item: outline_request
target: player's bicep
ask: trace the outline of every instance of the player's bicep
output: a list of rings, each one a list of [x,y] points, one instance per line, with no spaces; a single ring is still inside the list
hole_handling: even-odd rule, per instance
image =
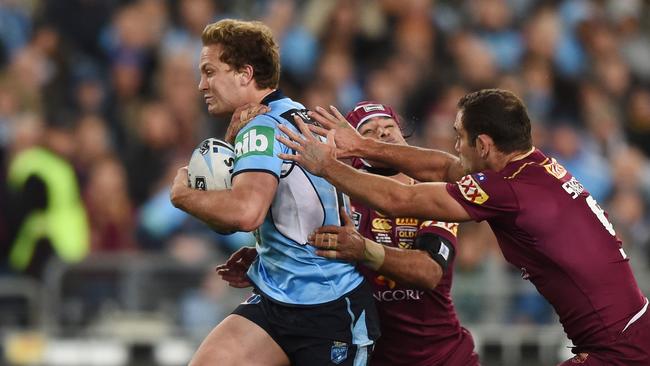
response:
[[[467,212],[449,193],[446,188],[446,183],[421,183],[409,187],[412,191],[409,204],[412,205],[411,210],[416,213],[418,217],[425,218],[429,218],[441,221],[450,221],[455,222],[471,220],[471,216]]]
[[[278,184],[278,178],[270,172],[262,171],[250,171],[234,176],[232,184],[232,193],[240,204],[244,207],[242,220],[247,222],[249,226],[259,226],[263,221],[274,198]]]

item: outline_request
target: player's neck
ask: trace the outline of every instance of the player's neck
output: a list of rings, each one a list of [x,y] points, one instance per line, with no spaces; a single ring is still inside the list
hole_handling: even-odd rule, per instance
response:
[[[500,171],[504,169],[509,163],[524,159],[532,153],[535,149],[533,146],[530,150],[522,151],[517,151],[510,153],[506,154],[499,152],[495,153],[491,162],[489,163],[491,170]]]
[[[261,103],[264,99],[267,96],[272,93],[277,89],[274,88],[267,88],[263,89],[254,89],[250,92],[248,97],[246,101],[246,103]]]

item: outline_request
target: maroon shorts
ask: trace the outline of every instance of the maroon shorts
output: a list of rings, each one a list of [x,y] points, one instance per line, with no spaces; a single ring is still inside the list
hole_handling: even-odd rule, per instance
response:
[[[480,366],[478,354],[474,352],[474,343],[471,334],[465,328],[461,328],[461,330],[463,341],[459,345],[452,353],[442,364],[446,366]]]
[[[579,365],[588,366],[646,366],[650,365],[650,308],[641,318],[629,326],[619,337],[616,341],[601,350],[592,350],[561,363],[559,366],[575,366]]]
[[[393,366],[397,365],[420,366],[480,366],[478,356],[474,351],[474,344],[472,336],[466,329],[461,327],[461,332],[458,339],[451,344],[445,342],[441,344],[431,343],[427,344],[428,350],[427,354],[414,356],[413,353],[420,353],[416,351],[422,345],[416,345],[406,342],[399,342],[399,340],[393,339],[380,338],[370,359],[370,366]],[[439,354],[440,349],[445,349],[445,353]],[[430,356],[428,360],[426,356]]]

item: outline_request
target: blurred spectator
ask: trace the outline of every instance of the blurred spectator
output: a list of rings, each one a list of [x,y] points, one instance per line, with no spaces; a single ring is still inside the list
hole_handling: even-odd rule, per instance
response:
[[[615,26],[619,32],[620,36],[619,45],[622,56],[634,74],[645,82],[650,82],[650,63],[647,62],[650,58],[650,37],[644,29],[643,19],[644,10],[642,1],[638,0],[615,1],[609,0],[608,7]]]
[[[175,54],[164,59],[161,63],[159,71],[156,76],[157,93],[160,97],[162,103],[167,110],[174,126],[172,128],[175,134],[173,148],[185,155],[189,156],[194,147],[201,141],[212,134],[223,137],[227,123],[208,122],[207,118],[203,111],[201,99],[197,88],[198,82],[196,75],[197,64],[193,64],[188,54]],[[218,128],[223,131],[212,131]]]
[[[614,186],[619,190],[625,190],[638,191],[642,193],[646,201],[650,202],[650,163],[647,158],[643,155],[641,151],[635,148],[628,148],[620,150],[611,160],[611,169],[613,173]]]
[[[38,122],[29,125],[36,130],[25,134],[33,141],[22,141],[28,144],[38,143],[38,145],[24,146],[13,156],[9,163],[8,174],[10,201],[10,229],[11,245],[8,259],[10,267],[15,271],[41,277],[50,258],[57,257],[66,262],[75,262],[85,258],[89,245],[87,216],[80,197],[78,181],[70,161],[74,144],[71,132],[63,125],[49,124],[45,126]]]
[[[32,18],[31,9],[27,6],[21,6],[20,1],[13,0],[9,1],[3,1],[0,5],[0,47],[5,55],[3,57],[10,58],[27,43],[32,24]],[[3,62],[0,62],[0,67],[3,67]]]
[[[648,202],[638,190],[621,190],[614,193],[608,204],[609,208],[609,212],[615,226],[617,234],[628,248],[635,247],[643,252],[646,260],[650,260],[650,226],[647,217],[647,212]]]
[[[639,148],[645,153],[646,157],[650,157],[650,89],[646,88],[635,88],[631,93],[630,97],[627,102],[626,109],[627,122],[625,128],[630,142]]]
[[[500,70],[507,71],[513,71],[519,63],[519,59],[524,51],[523,41],[520,33],[512,28],[513,22],[513,17],[510,6],[506,0],[490,0],[486,1],[470,1],[471,16],[477,27],[479,36],[488,46],[493,57]]]
[[[197,341],[203,339],[231,310],[224,305],[227,288],[226,282],[222,281],[213,271],[208,271],[204,276],[200,287],[195,289],[190,289],[183,294],[180,300],[180,307],[179,312],[181,327],[191,338]]]
[[[99,36],[102,29],[108,22],[113,12],[118,7],[119,1],[83,0],[70,0],[66,1],[50,0],[43,1],[43,17],[51,21],[59,32],[77,48],[79,52],[99,60],[103,59],[103,54],[100,49]]]
[[[422,129],[419,140],[416,144],[430,148],[435,148],[455,154],[455,137],[453,128],[450,125],[455,119],[457,111],[457,102],[466,93],[465,89],[458,85],[453,85],[446,89],[442,94],[437,103],[433,107]]]
[[[362,88],[358,83],[352,60],[349,54],[341,51],[333,50],[327,52],[321,56],[318,68],[317,73],[324,81],[330,84],[335,88],[337,95],[337,105],[344,110],[348,110],[354,107],[355,104],[363,98]]]
[[[318,43],[314,35],[303,25],[299,16],[296,2],[291,0],[270,0],[267,5],[268,9],[262,21],[272,29],[275,39],[279,40],[283,78],[287,78],[299,86],[304,87],[305,80],[312,74],[314,65],[319,52]]]
[[[594,147],[596,152],[606,156],[614,154],[625,145],[624,139],[621,109],[616,103],[616,99],[609,95],[604,89],[600,88],[595,84],[585,82],[581,87],[582,117],[584,124],[596,144]]]
[[[468,90],[476,90],[488,87],[492,85],[496,82],[497,70],[493,56],[484,42],[472,33],[466,32],[455,36],[452,41],[452,52],[458,69],[458,73],[457,77],[464,83]]]
[[[578,133],[574,128],[565,125],[556,127],[552,133],[552,156],[554,157],[579,180],[597,201],[604,202],[610,192],[612,185],[612,179],[610,169],[606,161],[594,151],[588,140],[581,139]]]
[[[540,57],[530,56],[524,60],[522,67],[522,78],[525,90],[522,95],[533,123],[548,123],[551,119],[553,111],[555,107],[553,77],[553,72],[551,62]]]
[[[81,116],[78,120],[75,127],[74,136],[76,143],[73,161],[81,182],[84,187],[91,170],[100,160],[100,159],[112,154],[113,148],[107,126],[107,122],[98,115],[89,114]]]
[[[125,162],[128,175],[128,183],[130,195],[134,203],[139,206],[144,202],[158,189],[161,184],[168,184],[168,181],[160,182],[176,154],[175,147],[177,147],[179,134],[177,125],[172,119],[172,114],[167,106],[159,101],[147,103],[141,110],[139,120],[132,128],[137,129],[134,142],[130,145],[125,157]]]
[[[199,56],[202,45],[200,37],[203,30],[206,25],[216,20],[218,13],[216,2],[208,0],[181,0],[177,2],[177,16],[174,23],[164,34],[161,43],[161,57],[164,58],[180,54],[184,54],[191,58],[192,65],[198,65],[199,61]]]
[[[106,156],[95,161],[89,174],[84,194],[84,199],[90,223],[90,235],[91,251],[95,253],[100,252],[111,252],[131,250],[135,250],[134,231],[135,227],[134,218],[134,209],[128,194],[126,172],[121,162],[114,157]]]

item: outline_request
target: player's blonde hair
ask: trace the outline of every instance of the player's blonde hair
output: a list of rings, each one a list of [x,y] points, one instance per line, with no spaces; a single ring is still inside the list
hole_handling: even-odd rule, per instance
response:
[[[229,65],[235,70],[239,70],[246,65],[251,65],[254,71],[254,78],[259,89],[270,88],[277,88],[279,81],[280,71],[279,48],[272,35],[271,29],[259,21],[243,21],[231,19],[224,19],[206,26],[201,37],[204,46],[219,44],[222,48],[221,61]]]

